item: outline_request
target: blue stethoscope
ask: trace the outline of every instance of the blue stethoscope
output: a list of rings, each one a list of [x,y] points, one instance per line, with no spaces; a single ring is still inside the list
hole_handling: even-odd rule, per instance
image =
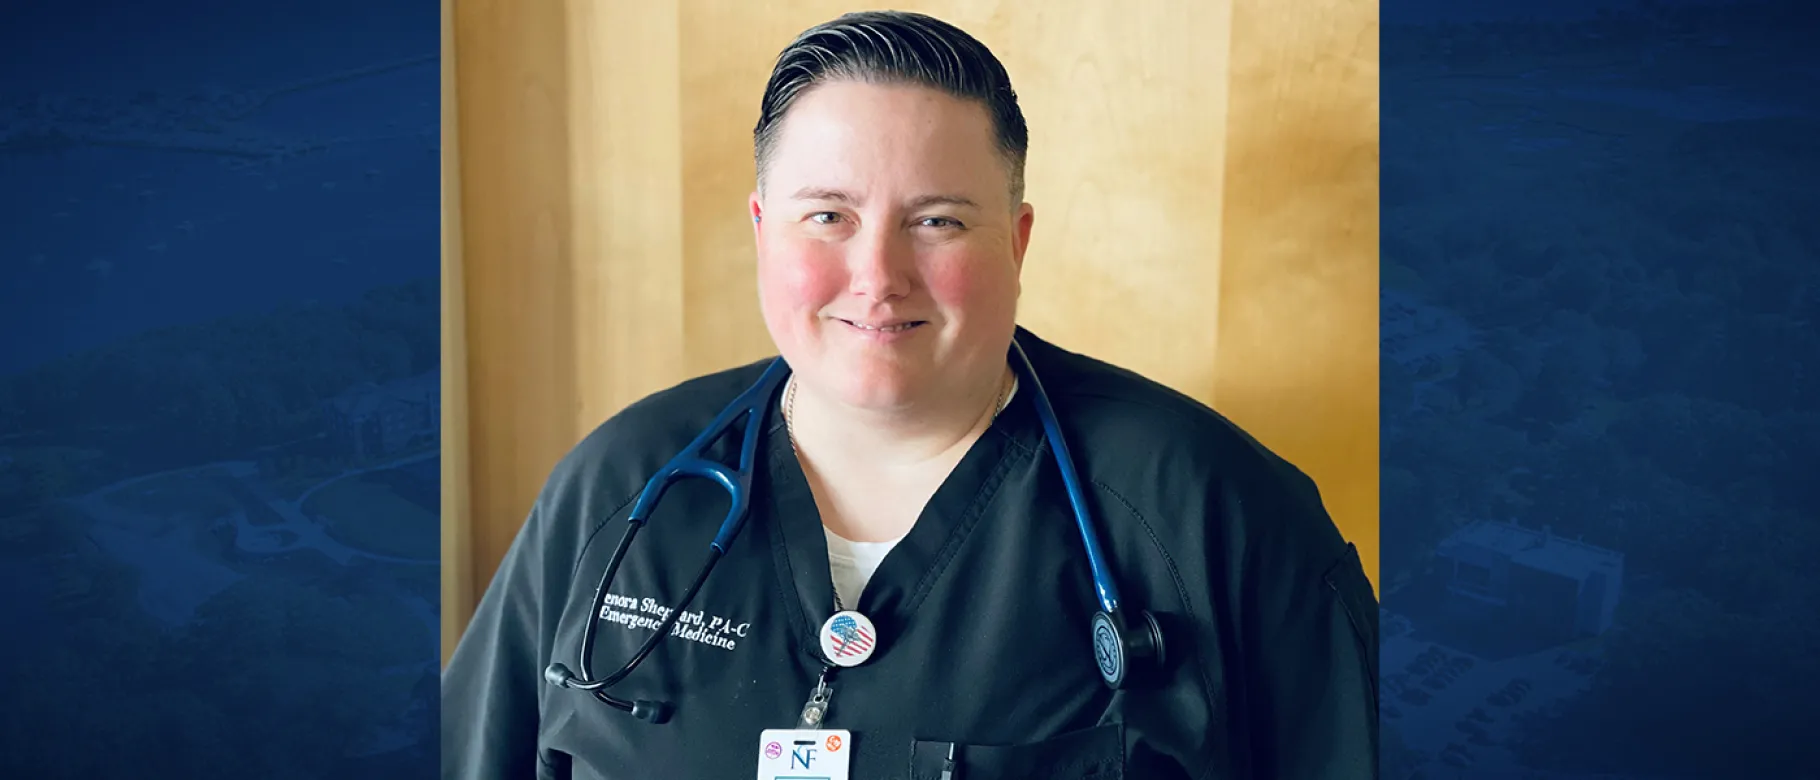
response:
[[[579,677],[559,662],[547,666],[544,679],[555,686],[591,692],[602,702],[644,720],[659,723],[667,721],[673,706],[666,702],[650,700],[623,700],[606,691],[624,679],[667,637],[716,564],[742,530],[749,513],[758,439],[764,412],[791,372],[782,357],[773,360],[755,384],[731,402],[693,441],[650,478],[631,511],[627,529],[609,561],[593,600],[581,645]],[[709,550],[707,560],[683,597],[630,660],[608,677],[594,679],[589,667],[601,603],[633,539],[670,486],[687,477],[711,479],[729,493],[732,504]],[[1095,663],[1105,683],[1115,689],[1130,687],[1137,681],[1153,679],[1164,663],[1162,630],[1152,613],[1138,608],[1136,625],[1127,622],[1114,580],[1109,572],[1071,456],[1050,402],[1023,348],[1014,337],[1011,347],[1012,366],[1031,392],[1049,447],[1054,455],[1083,541],[1100,606],[1090,624]],[[704,456],[705,450],[742,418],[745,422],[738,471]]]

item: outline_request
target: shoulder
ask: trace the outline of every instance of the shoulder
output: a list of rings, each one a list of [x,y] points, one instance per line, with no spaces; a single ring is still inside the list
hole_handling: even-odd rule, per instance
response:
[[[1253,492],[1292,495],[1318,501],[1318,493],[1308,475],[1267,447],[1233,421],[1202,402],[1126,368],[1034,339],[1024,342],[1034,368],[1070,440],[1081,440],[1072,453],[1077,461],[1112,480],[1138,467],[1153,475],[1198,480],[1215,479]]]
[[[643,397],[597,425],[554,465],[537,499],[537,509],[556,525],[564,525],[563,520],[584,516],[603,522],[613,513],[636,498],[650,477],[705,429],[723,409],[757,380],[771,360],[767,359],[693,378]],[[574,528],[588,534],[592,528]]]
[[[1067,435],[1078,470],[1112,501],[1101,512],[1124,511],[1142,518],[1159,544],[1232,551],[1230,547],[1268,541],[1306,555],[1311,566],[1343,556],[1347,546],[1324,507],[1316,484],[1307,474],[1211,406],[1131,370],[1030,338],[1025,347]]]

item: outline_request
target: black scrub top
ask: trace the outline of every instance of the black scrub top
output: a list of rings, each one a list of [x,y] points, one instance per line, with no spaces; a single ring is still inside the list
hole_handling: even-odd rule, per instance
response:
[[[1089,627],[1098,603],[1079,531],[1026,384],[932,497],[908,535],[885,557],[854,606],[876,624],[879,648],[865,665],[836,671],[825,728],[851,730],[851,779],[937,778],[952,743],[961,780],[996,778],[1367,778],[1377,771],[1377,607],[1355,549],[1336,530],[1309,479],[1204,405],[1135,374],[1052,345],[1021,329],[1019,335],[1063,428],[1126,610],[1149,609],[1163,625],[1167,658],[1162,678],[1147,689],[1114,692],[1097,675]],[[620,698],[671,701],[671,721],[651,724],[542,678],[552,661],[574,669],[599,579],[644,483],[765,370],[762,362],[688,381],[628,407],[594,431],[557,465],[486,593],[442,678],[442,768],[446,778],[748,778],[756,775],[762,730],[794,728],[822,668],[817,632],[836,606],[825,541],[816,506],[773,399],[763,420],[749,520],[689,607],[690,619],[611,692]],[[729,506],[724,490],[702,479],[674,485],[629,550],[601,614],[590,672],[600,678],[620,668],[695,579]],[[736,427],[709,454],[737,466],[740,431]]]

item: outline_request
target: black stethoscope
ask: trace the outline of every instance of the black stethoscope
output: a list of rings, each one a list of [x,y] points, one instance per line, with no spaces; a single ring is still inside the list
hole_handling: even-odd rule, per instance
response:
[[[550,663],[543,676],[555,686],[590,692],[602,702],[646,721],[665,723],[674,707],[668,702],[649,700],[623,700],[606,691],[627,677],[667,637],[717,563],[743,527],[749,513],[758,438],[764,412],[791,372],[782,357],[773,360],[755,384],[731,402],[693,441],[650,478],[631,511],[627,529],[611,557],[596,592],[581,644],[579,677],[561,663]],[[627,663],[605,678],[594,679],[589,664],[603,599],[632,541],[669,487],[687,476],[713,480],[729,493],[732,504],[709,550],[705,564],[681,600]],[[1164,647],[1161,627],[1150,612],[1138,608],[1136,625],[1127,623],[1115,583],[1107,567],[1066,442],[1049,401],[1024,350],[1014,337],[1010,352],[1014,369],[1029,387],[1050,449],[1055,457],[1084,544],[1100,607],[1090,625],[1096,665],[1105,683],[1115,689],[1131,687],[1137,681],[1152,679],[1163,665]],[[707,447],[720,439],[740,417],[745,420],[738,470],[704,456]]]

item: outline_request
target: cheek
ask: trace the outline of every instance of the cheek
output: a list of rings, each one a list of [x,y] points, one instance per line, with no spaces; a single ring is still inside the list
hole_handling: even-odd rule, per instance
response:
[[[924,281],[930,295],[938,305],[946,309],[983,313],[1016,296],[1016,282],[1013,274],[998,271],[996,263],[980,258],[956,258],[952,261],[935,263],[926,267]]]
[[[786,316],[806,310],[816,313],[837,297],[846,284],[840,263],[832,258],[820,257],[814,252],[797,247],[777,246],[770,252],[761,268],[761,288],[769,307]]]

